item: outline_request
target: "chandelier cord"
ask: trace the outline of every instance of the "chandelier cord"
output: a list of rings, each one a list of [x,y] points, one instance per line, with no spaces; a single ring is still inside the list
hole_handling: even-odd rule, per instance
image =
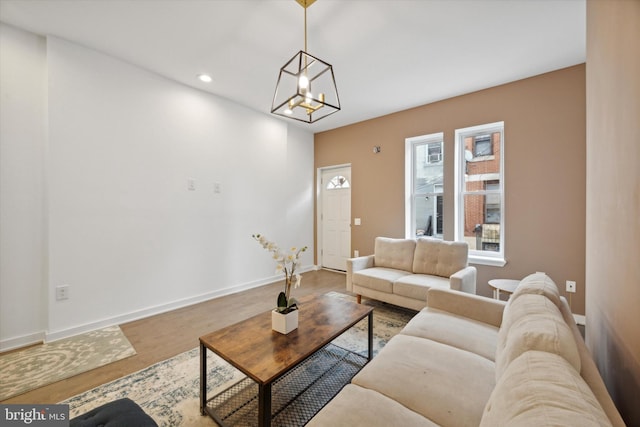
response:
[[[304,10],[304,51],[308,53],[307,48],[307,7],[305,7]]]

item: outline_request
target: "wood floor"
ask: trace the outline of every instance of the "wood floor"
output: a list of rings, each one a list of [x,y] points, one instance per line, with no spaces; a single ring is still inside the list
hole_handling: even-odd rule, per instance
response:
[[[153,364],[194,348],[198,346],[200,336],[272,308],[276,305],[277,294],[283,289],[283,281],[258,288],[219,298],[119,326],[138,353],[134,356],[47,386],[32,391],[1,402],[7,404],[11,403],[42,404],[56,403],[98,386],[147,367]],[[294,296],[299,297],[312,294],[321,294],[332,291],[345,292],[345,274],[324,270],[304,273],[301,287],[294,290]]]

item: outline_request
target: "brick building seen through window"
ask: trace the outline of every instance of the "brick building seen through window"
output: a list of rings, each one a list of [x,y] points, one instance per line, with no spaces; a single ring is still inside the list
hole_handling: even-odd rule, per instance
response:
[[[473,195],[467,194],[465,198],[464,223],[464,232],[465,240],[469,242],[471,249],[490,251],[499,251],[500,235],[500,194],[485,193],[485,191],[499,190],[500,166],[500,132],[494,132],[490,134],[467,136],[464,140],[465,150],[472,154],[472,158],[466,162],[466,181],[465,186],[467,192],[483,191],[483,194]]]

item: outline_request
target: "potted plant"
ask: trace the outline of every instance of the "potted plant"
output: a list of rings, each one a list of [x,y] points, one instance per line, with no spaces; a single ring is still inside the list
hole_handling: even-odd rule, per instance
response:
[[[276,262],[276,273],[284,273],[285,277],[285,283],[284,290],[278,294],[276,307],[272,312],[272,328],[281,333],[286,334],[297,328],[298,322],[298,310],[297,301],[291,295],[291,287],[298,288],[301,282],[301,275],[296,272],[300,255],[307,250],[307,245],[301,248],[293,247],[286,252],[281,250],[275,243],[270,241],[260,234],[254,234],[252,237],[262,245],[262,247],[272,253],[273,258]]]

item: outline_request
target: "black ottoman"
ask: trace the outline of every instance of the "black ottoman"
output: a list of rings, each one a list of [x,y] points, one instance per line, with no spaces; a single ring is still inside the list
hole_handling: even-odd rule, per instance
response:
[[[70,427],[158,427],[157,423],[148,415],[134,402],[127,398],[117,400],[107,403],[88,412],[78,416],[70,420]]]

